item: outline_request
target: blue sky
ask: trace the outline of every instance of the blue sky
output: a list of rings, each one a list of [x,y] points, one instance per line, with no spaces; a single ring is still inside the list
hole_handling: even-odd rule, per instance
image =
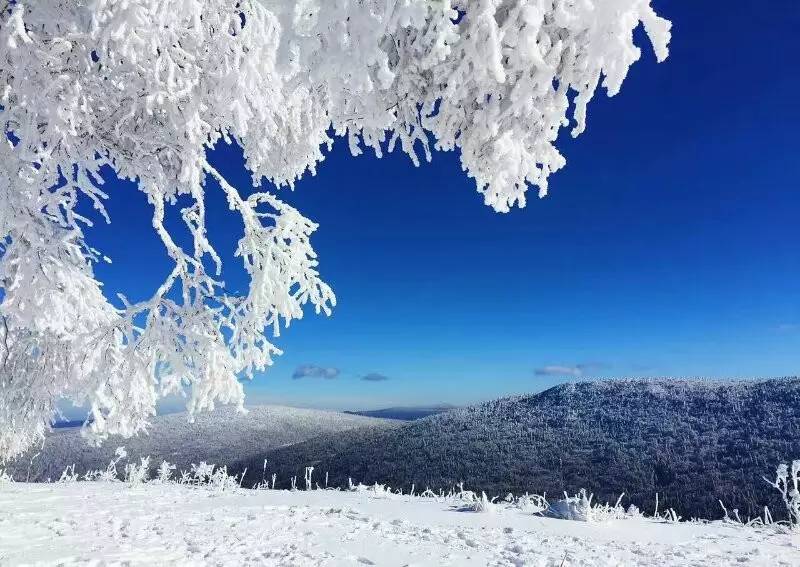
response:
[[[528,207],[502,216],[486,208],[453,154],[435,154],[433,162],[416,169],[404,155],[350,157],[345,144],[338,144],[314,176],[281,195],[321,225],[313,240],[321,260],[321,272],[337,293],[339,304],[331,318],[308,316],[294,324],[276,343],[287,353],[246,388],[250,401],[337,408],[362,408],[436,402],[465,403],[517,392],[532,392],[575,377],[654,376],[774,376],[800,373],[800,257],[798,253],[800,78],[795,59],[799,52],[800,2],[772,0],[768,11],[755,0],[694,2],[656,1],[657,10],[675,23],[670,59],[659,66],[647,48],[617,97],[598,96],[590,105],[587,133],[572,141],[565,130],[559,145],[569,164],[552,178],[550,197],[530,200]],[[149,227],[150,210],[143,196],[124,183],[114,183],[109,209],[114,223],[91,230],[91,241],[115,261],[97,269],[111,295],[121,290],[137,300],[152,292],[170,267],[163,248]],[[240,230],[219,196],[211,195],[210,235],[228,260]],[[245,192],[249,184],[236,149],[219,148],[212,157]],[[234,269],[228,283],[242,282]]]

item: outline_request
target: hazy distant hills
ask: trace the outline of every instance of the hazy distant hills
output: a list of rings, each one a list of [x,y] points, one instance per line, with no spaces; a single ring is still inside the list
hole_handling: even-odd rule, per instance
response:
[[[302,478],[303,466],[314,465],[320,481],[327,470],[331,485],[346,485],[349,476],[355,481],[388,483],[394,487],[447,488],[463,480],[468,487],[496,495],[529,491],[554,495],[586,487],[602,500],[614,501],[624,491],[624,504],[633,503],[652,513],[658,491],[661,509],[672,507],[685,517],[720,517],[719,499],[745,516],[761,514],[766,503],[776,512],[782,508],[761,476],[773,476],[777,463],[800,457],[800,379],[789,378],[755,382],[717,382],[677,380],[607,381],[561,385],[538,394],[507,398],[446,412],[395,427],[363,428],[325,434],[293,445],[263,451],[237,463],[234,469],[250,468],[246,482],[258,482],[264,457],[268,460],[268,473],[275,472],[284,487],[292,475]]]
[[[377,418],[403,420],[404,421],[411,421],[434,415],[455,409],[456,406],[445,404],[437,404],[439,405],[425,406],[393,407],[375,410],[351,411],[346,411],[343,413]]]
[[[16,480],[40,481],[58,478],[66,467],[75,464],[75,472],[82,473],[94,469],[104,469],[112,458],[117,447],[125,446],[130,460],[149,455],[154,467],[164,460],[177,465],[178,470],[188,470],[191,464],[203,461],[218,464],[228,463],[324,434],[338,434],[353,428],[365,427],[369,429],[391,427],[399,422],[313,409],[302,409],[263,405],[248,408],[248,413],[243,415],[228,407],[197,415],[195,423],[189,424],[185,412],[158,416],[153,419],[149,434],[130,439],[111,438],[98,448],[89,446],[77,427],[58,428],[48,435],[42,447],[31,451],[11,464],[8,469]]]

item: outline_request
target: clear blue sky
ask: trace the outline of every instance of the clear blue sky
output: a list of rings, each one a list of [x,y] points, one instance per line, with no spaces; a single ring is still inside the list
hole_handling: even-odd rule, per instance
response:
[[[581,373],[585,376],[774,376],[800,373],[800,255],[798,251],[800,91],[800,1],[786,0],[731,2],[655,1],[658,11],[675,23],[670,59],[659,66],[647,48],[616,98],[598,97],[591,103],[587,133],[572,141],[565,132],[560,145],[569,165],[551,178],[551,195],[504,216],[490,211],[461,170],[455,154],[436,154],[432,163],[415,169],[404,155],[350,157],[344,144],[337,145],[315,177],[308,177],[282,195],[321,225],[312,242],[320,254],[322,274],[334,287],[340,303],[331,319],[309,315],[296,323],[276,342],[287,353],[246,388],[252,403],[267,401],[323,407],[355,408],[436,402],[466,403],[511,393],[537,391]],[[94,228],[91,240],[115,261],[97,270],[111,295],[121,290],[137,300],[151,293],[170,268],[163,248],[149,227],[150,212],[143,195],[119,183],[109,204],[113,225]],[[240,230],[219,195],[211,195],[210,235],[229,259]],[[244,191],[249,183],[235,148],[215,151],[213,158]],[[336,379],[291,378],[301,364],[339,369]],[[231,288],[243,283],[234,268],[225,275]],[[362,380],[367,374],[387,380]]]

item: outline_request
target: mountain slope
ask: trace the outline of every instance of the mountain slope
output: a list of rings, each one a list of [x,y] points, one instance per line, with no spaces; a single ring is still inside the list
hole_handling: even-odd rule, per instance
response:
[[[274,449],[237,463],[233,469],[257,471],[266,457],[269,471],[277,473],[280,484],[296,474],[301,479],[303,466],[314,465],[319,475],[328,472],[331,485],[346,485],[348,477],[364,483],[385,482],[397,487],[448,488],[463,480],[469,488],[499,495],[529,491],[554,495],[586,487],[602,500],[614,501],[624,491],[628,502],[653,512],[657,491],[661,509],[672,507],[685,517],[720,517],[719,499],[745,516],[760,514],[768,503],[776,513],[781,507],[761,477],[773,475],[777,463],[800,457],[800,380],[793,378],[757,382],[655,381],[607,381],[561,385],[535,395],[508,398],[447,412],[390,429],[360,430],[325,435],[287,447]],[[253,475],[245,483],[259,480]]]
[[[369,417],[388,419],[396,419],[406,421],[411,421],[434,415],[455,409],[456,406],[445,404],[440,405],[426,406],[394,407],[384,408],[375,410],[345,411],[344,413]]]
[[[150,456],[152,465],[156,466],[163,460],[176,464],[179,470],[187,470],[191,464],[204,461],[221,465],[272,449],[305,440],[321,434],[332,433],[338,434],[353,428],[383,428],[395,426],[396,422],[328,411],[263,405],[248,408],[248,414],[240,414],[230,407],[223,407],[211,412],[199,414],[193,424],[188,422],[186,413],[169,414],[154,418],[148,434],[131,439],[111,438],[100,447],[92,447],[81,437],[79,428],[56,429],[47,437],[43,445],[13,462],[8,468],[16,480],[44,481],[49,478],[58,479],[65,467],[75,464],[75,471],[81,474],[88,470],[105,468],[119,445],[125,446],[129,461],[138,461],[139,457]]]

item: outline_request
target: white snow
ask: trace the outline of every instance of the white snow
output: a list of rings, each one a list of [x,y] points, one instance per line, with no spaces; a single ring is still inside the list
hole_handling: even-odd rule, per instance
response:
[[[539,517],[512,507],[494,506],[492,514],[461,511],[452,501],[387,494],[383,492],[234,490],[223,492],[177,484],[142,484],[74,482],[49,484],[0,483],[0,565],[154,564],[165,565],[386,565],[390,566],[453,565],[567,566],[590,565],[765,565],[800,565],[800,535],[773,528],[749,528],[721,522],[676,524],[637,518],[590,523]]]

